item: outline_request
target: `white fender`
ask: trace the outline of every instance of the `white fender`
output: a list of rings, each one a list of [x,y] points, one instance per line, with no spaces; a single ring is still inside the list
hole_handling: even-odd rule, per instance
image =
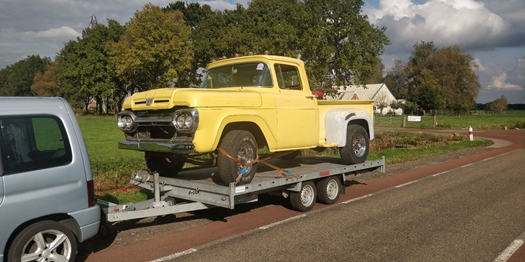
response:
[[[337,108],[327,112],[325,119],[326,141],[328,143],[337,143],[341,147],[346,146],[347,129],[348,123],[357,120],[363,120],[367,122],[369,133],[369,139],[373,141],[374,135],[374,130],[372,117],[367,111],[358,109],[342,108]]]

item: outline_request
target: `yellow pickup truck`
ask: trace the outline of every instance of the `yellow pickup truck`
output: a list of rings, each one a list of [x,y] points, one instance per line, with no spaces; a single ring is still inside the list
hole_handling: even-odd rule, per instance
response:
[[[152,171],[156,171],[162,176],[173,176],[179,172],[189,157],[199,154],[210,153],[215,155],[220,179],[225,183],[245,184],[250,182],[254,176],[258,165],[258,149],[266,147],[271,153],[282,152],[291,152],[287,157],[296,156],[293,152],[301,149],[338,147],[342,161],[347,164],[361,163],[366,160],[369,148],[369,141],[374,138],[373,119],[373,101],[367,100],[342,101],[338,100],[320,100],[310,89],[303,61],[298,59],[271,55],[252,55],[220,60],[207,65],[201,88],[160,88],[134,94],[126,99],[118,116],[118,126],[125,134],[125,141],[119,141],[119,148],[144,151],[147,166]]]

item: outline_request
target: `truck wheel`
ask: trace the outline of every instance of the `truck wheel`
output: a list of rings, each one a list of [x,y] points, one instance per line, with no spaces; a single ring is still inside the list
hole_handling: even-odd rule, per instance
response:
[[[146,164],[149,170],[158,172],[160,176],[168,177],[176,175],[177,173],[181,171],[185,163],[185,159],[179,156],[171,154],[153,154],[146,151],[145,156]]]
[[[249,163],[256,160],[258,147],[257,148],[257,143],[254,137],[250,132],[243,130],[232,130],[225,135],[221,141],[219,146],[229,154],[230,156],[239,160],[243,163]],[[237,181],[237,177],[242,174],[238,184],[246,184],[251,182],[255,174],[257,168],[257,164],[245,167],[220,152],[217,157],[217,163],[220,179],[227,184]]]
[[[317,183],[317,194],[318,192],[317,200],[321,203],[327,204],[331,204],[336,203],[341,193],[342,184],[339,178],[334,176],[332,177],[324,178]]]
[[[9,250],[7,261],[74,261],[77,251],[77,244],[76,239],[72,232],[65,226],[56,221],[40,221],[25,228],[15,237]]]
[[[339,148],[341,158],[345,164],[354,164],[361,163],[365,162],[368,155],[369,147],[369,137],[366,131],[362,126],[356,125],[349,125],[347,129],[347,140],[345,146]]]
[[[303,212],[311,210],[315,204],[317,192],[315,184],[310,181],[308,182],[303,182],[300,192],[290,192],[290,201],[292,208],[298,211],[302,211]]]

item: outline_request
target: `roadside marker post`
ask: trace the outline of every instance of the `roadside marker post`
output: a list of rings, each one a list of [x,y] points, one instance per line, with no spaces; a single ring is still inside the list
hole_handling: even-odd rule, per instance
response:
[[[469,130],[469,140],[472,141],[473,141],[473,129],[470,125]]]

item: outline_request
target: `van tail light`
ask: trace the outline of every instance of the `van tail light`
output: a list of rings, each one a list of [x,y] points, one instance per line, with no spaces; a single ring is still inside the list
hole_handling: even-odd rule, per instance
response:
[[[87,185],[88,201],[88,206],[90,207],[94,206],[96,201],[95,200],[94,184],[93,180],[89,180],[91,181],[87,181]]]

